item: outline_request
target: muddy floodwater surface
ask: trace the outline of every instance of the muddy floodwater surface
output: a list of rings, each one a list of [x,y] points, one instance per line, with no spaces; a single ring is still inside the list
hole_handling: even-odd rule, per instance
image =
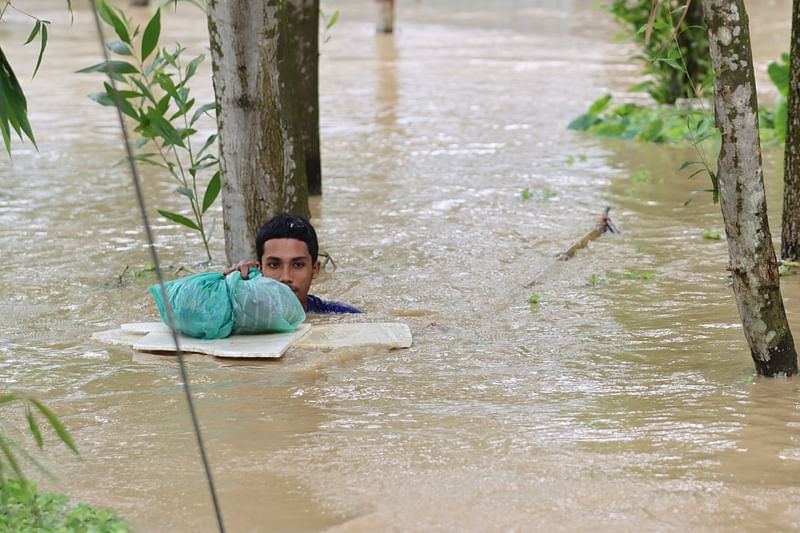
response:
[[[322,245],[339,267],[322,275],[314,292],[364,308],[370,321],[402,321],[410,325],[416,341],[410,350],[288,354],[278,364],[232,363],[201,357],[189,358],[190,373],[226,525],[230,531],[664,531],[791,530],[800,528],[800,381],[756,379],[728,280],[726,243],[702,238],[705,230],[723,231],[719,209],[705,193],[683,206],[692,191],[708,187],[703,176],[690,180],[678,165],[695,156],[687,146],[659,146],[594,138],[564,127],[607,91],[626,100],[626,87],[642,79],[631,46],[613,39],[618,27],[589,1],[399,1],[396,35],[375,36],[371,0],[323,2],[325,12],[342,11],[321,51],[321,120],[324,196],[311,204]],[[140,271],[150,262],[129,179],[114,114],[85,97],[101,88],[101,77],[73,72],[101,60],[87,5],[77,1],[72,27],[63,1],[35,1],[25,8],[53,22],[43,66],[31,82],[37,49],[21,46],[31,28],[24,16],[9,9],[0,27],[0,39],[25,86],[39,150],[16,142],[12,159],[0,156],[0,378],[3,390],[28,392],[51,405],[71,431],[81,452],[79,459],[51,441],[42,460],[58,478],[41,484],[95,505],[114,508],[139,531],[214,531],[215,521],[175,362],[93,342],[91,332],[158,317],[146,289],[154,278]],[[194,268],[205,256],[195,235],[158,217],[154,210],[184,208],[169,179],[151,167],[141,169],[163,264]],[[790,1],[749,2],[762,103],[774,100],[765,65],[788,48]],[[162,44],[179,41],[194,53],[208,53],[204,15],[187,4],[164,13]],[[553,256],[590,227],[606,205],[622,234],[602,237],[568,263],[556,263]],[[782,152],[766,148],[765,166],[773,236],[779,236]],[[799,278],[784,278],[782,287],[791,326],[800,333]],[[200,102],[213,99],[208,59],[194,88]],[[214,268],[225,266],[219,207],[215,209]],[[21,427],[22,418],[6,410],[3,427]],[[150,11],[141,8],[133,16],[146,22]]]

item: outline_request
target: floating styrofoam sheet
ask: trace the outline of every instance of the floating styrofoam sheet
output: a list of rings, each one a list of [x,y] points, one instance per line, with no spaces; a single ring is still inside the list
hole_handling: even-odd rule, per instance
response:
[[[179,340],[184,351],[202,353],[222,357],[245,358],[278,358],[290,347],[312,351],[330,351],[338,349],[372,347],[388,349],[406,348],[412,345],[412,335],[409,327],[402,323],[333,323],[329,324],[302,324],[295,334],[235,335],[225,339],[213,340],[194,339],[180,335]],[[144,323],[124,324],[118,329],[98,332],[91,336],[95,339],[109,344],[126,345],[140,351],[174,353],[174,343],[169,329],[162,323]]]
[[[195,353],[201,353],[218,357],[233,358],[278,358],[282,356],[292,343],[310,331],[311,326],[307,324],[301,324],[295,332],[258,335],[234,335],[226,338],[209,340],[193,338],[179,335],[180,346],[183,351]],[[132,346],[135,350],[151,352],[175,352],[173,337],[169,331],[152,331],[140,337]]]
[[[412,336],[409,326],[403,323],[339,323],[335,324],[314,324],[311,333],[293,343],[292,348],[324,350],[373,346],[391,349],[411,347],[412,341]]]

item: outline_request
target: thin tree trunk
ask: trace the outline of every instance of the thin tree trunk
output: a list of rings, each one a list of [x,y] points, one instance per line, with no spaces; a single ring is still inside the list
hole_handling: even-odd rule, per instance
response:
[[[784,164],[784,189],[783,202],[781,255],[784,260],[800,261],[800,0],[793,0],[790,54],[790,74],[788,96],[788,119],[785,143]]]
[[[295,105],[294,76],[285,3],[247,0],[208,0],[208,22],[219,135],[224,232],[228,262],[254,258],[255,254],[255,236],[259,228],[272,216],[282,211],[309,216],[305,161],[296,131],[297,112]]]
[[[298,138],[302,146],[304,156],[309,195],[322,195],[319,123],[319,92],[318,87],[319,41],[319,19],[320,15],[319,0],[287,0],[289,27],[293,45],[292,50],[296,64],[296,99],[298,103]]]
[[[377,13],[376,30],[377,33],[393,33],[394,25],[394,0],[376,0]]]
[[[767,376],[796,374],[798,370],[796,353],[786,317],[780,290],[777,263],[769,229],[763,178],[758,121],[758,108],[747,15],[743,0],[703,0],[713,67],[717,75],[715,82],[715,113],[722,140],[717,172],[721,206],[727,237],[734,292],[744,331],[758,374]]]

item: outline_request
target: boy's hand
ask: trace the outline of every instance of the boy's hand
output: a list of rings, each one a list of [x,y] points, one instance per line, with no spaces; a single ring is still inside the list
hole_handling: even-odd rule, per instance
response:
[[[258,262],[250,261],[241,261],[223,271],[223,275],[227,276],[229,274],[238,270],[241,273],[241,277],[243,280],[247,280],[249,275],[249,268],[256,268],[260,270],[260,265]]]

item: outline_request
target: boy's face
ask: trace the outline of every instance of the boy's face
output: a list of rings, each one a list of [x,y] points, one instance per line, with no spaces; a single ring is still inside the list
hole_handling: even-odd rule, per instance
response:
[[[313,263],[306,243],[300,240],[291,238],[268,239],[264,244],[263,254],[261,258],[261,271],[263,275],[281,282],[289,286],[298,298],[304,309],[307,309],[307,296],[312,280],[319,276],[320,266],[319,260]]]

